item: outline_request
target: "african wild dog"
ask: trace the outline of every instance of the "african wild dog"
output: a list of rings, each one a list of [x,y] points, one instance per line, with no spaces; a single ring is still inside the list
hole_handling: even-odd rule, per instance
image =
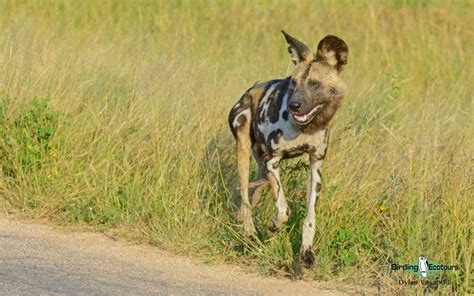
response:
[[[340,78],[340,74],[347,62],[348,48],[344,41],[337,37],[329,35],[322,39],[318,45],[316,54],[312,52],[307,46],[282,30],[295,67],[293,74],[286,78],[257,83],[245,92],[231,110],[229,116],[229,125],[236,140],[237,152],[237,164],[240,183],[241,205],[237,216],[242,222],[247,235],[254,236],[256,232],[252,217],[252,210],[257,204],[265,184],[269,183],[276,198],[277,213],[269,222],[268,227],[274,231],[279,230],[289,217],[290,213],[281,184],[278,164],[280,160],[291,158],[308,153],[311,172],[309,176],[307,191],[307,211],[303,226],[302,244],[300,256],[304,266],[311,267],[314,263],[314,254],[312,247],[315,230],[315,206],[321,187],[321,174],[320,169],[325,156],[329,138],[329,122],[341,104],[347,88]],[[249,166],[251,149],[258,165],[258,180],[249,185]],[[249,198],[249,186],[252,191],[252,204]]]

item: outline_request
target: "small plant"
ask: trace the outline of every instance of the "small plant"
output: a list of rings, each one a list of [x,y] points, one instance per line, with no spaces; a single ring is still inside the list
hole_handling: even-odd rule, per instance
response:
[[[48,100],[44,99],[33,99],[30,104],[23,105],[19,112],[11,119],[7,118],[7,111],[9,112],[10,101],[7,99],[2,99],[0,104],[1,138],[1,160],[3,173],[7,176],[15,177],[21,172],[27,173],[36,170],[41,167],[48,157],[55,154],[53,140],[55,134],[58,126],[58,113],[52,110],[48,105]]]
[[[338,230],[332,242],[331,249],[335,249],[339,258],[338,259],[339,263],[343,266],[350,266],[355,264],[357,256],[355,245],[355,239],[352,230],[347,228],[342,228]]]

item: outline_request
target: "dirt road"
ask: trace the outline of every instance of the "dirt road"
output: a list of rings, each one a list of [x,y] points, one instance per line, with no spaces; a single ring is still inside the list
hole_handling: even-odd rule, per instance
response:
[[[45,295],[73,294],[78,295],[145,295],[153,294],[168,295],[297,295],[345,295],[355,291],[323,283],[268,278],[258,275],[246,273],[236,266],[208,266],[194,259],[178,257],[170,255],[150,246],[136,245],[126,241],[115,241],[102,234],[78,232],[66,232],[62,229],[44,225],[22,223],[0,217],[0,294]]]

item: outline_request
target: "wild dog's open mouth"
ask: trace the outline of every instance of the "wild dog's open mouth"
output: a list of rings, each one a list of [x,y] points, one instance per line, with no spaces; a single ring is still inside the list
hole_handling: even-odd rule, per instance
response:
[[[318,104],[320,105],[315,106],[311,111],[306,114],[302,115],[300,115],[293,113],[293,116],[297,124],[306,124],[313,120],[316,116],[318,114],[322,111],[323,107],[323,104]]]

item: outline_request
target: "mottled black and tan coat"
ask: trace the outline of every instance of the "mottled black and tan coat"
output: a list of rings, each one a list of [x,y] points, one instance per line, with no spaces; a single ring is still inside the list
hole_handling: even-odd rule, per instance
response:
[[[314,254],[312,247],[315,230],[315,207],[321,186],[321,166],[326,153],[329,137],[329,129],[328,124],[341,104],[347,88],[340,78],[340,74],[347,62],[348,48],[344,41],[335,36],[327,36],[320,41],[315,54],[306,45],[282,31],[289,46],[288,48],[295,66],[294,73],[290,77],[255,84],[245,92],[231,110],[229,116],[229,124],[237,143],[237,165],[240,182],[241,204],[238,214],[248,235],[255,235],[256,232],[252,217],[252,208],[257,204],[265,184],[269,183],[276,198],[277,213],[269,222],[269,229],[278,230],[288,220],[290,210],[286,201],[280,179],[279,164],[281,160],[299,156],[305,153],[309,154],[310,172],[307,189],[307,213],[303,225],[301,260],[304,266],[309,267],[314,264]],[[251,194],[252,200],[249,199],[249,166],[251,150],[259,168],[259,178],[253,185]]]

